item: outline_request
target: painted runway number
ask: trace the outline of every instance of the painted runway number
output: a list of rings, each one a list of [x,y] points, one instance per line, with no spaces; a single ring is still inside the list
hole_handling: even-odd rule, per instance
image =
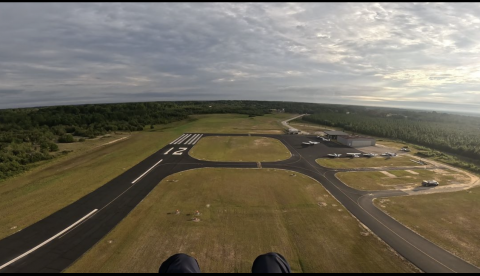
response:
[[[188,148],[181,147],[183,148],[179,148],[179,150],[174,152],[172,155],[181,155],[184,153],[182,152],[188,149]]]
[[[163,154],[166,155],[170,152],[170,151],[174,149],[173,147],[171,148],[167,151]]]

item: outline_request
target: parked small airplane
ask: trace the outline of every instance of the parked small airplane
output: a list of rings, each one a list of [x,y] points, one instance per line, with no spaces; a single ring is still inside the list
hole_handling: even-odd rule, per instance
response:
[[[330,139],[328,139],[322,136],[317,136],[317,138],[322,140],[323,141],[330,141]]]
[[[378,155],[374,153],[366,153],[364,154],[363,155],[363,156],[368,157],[374,157]]]
[[[332,157],[337,158],[341,156],[341,154],[338,154],[334,153],[332,154],[328,154],[329,157]]]
[[[362,153],[347,153],[346,155],[350,157],[356,158],[360,157],[360,154]]]
[[[387,152],[380,155],[383,156],[390,156],[394,157],[398,155],[395,153]]]
[[[410,152],[410,149],[406,148],[403,148],[399,150],[406,152]]]
[[[307,141],[309,142],[302,142],[303,145],[314,145],[319,144],[319,142],[311,141]]]

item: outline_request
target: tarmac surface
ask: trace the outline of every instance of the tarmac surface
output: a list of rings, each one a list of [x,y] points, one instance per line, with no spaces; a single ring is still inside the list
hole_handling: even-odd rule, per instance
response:
[[[198,168],[216,167],[233,168],[258,168],[260,164],[252,162],[211,162],[194,159],[187,153],[202,138],[208,136],[247,136],[243,134],[210,134],[188,133],[181,136],[165,147],[98,189],[54,214],[0,241],[0,273],[15,273],[34,272],[38,273],[61,272],[66,269],[104,237],[140,203],[165,177],[178,172]],[[326,157],[331,153],[341,153],[343,157],[347,152],[358,152],[358,150],[331,142],[321,142],[317,145],[305,146],[301,142],[316,141],[315,136],[287,135],[261,135],[251,134],[251,136],[260,136],[278,139],[293,153],[290,159],[278,162],[261,162],[261,168],[274,168],[290,170],[307,175],[318,181],[364,225],[401,255],[424,272],[462,272],[479,273],[480,269],[446,251],[407,228],[374,206],[373,198],[407,195],[404,191],[359,191],[346,185],[336,178],[335,174],[339,171],[322,167],[314,161],[319,158]],[[383,168],[379,170],[391,170]]]

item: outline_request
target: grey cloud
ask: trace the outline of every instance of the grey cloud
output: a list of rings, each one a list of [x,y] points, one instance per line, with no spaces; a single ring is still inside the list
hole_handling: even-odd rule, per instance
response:
[[[0,89],[0,96],[17,95],[23,92],[25,90],[13,89]]]
[[[0,90],[0,95],[10,95],[0,102],[0,109],[19,105],[58,104],[71,103],[149,100],[226,99],[241,99],[339,101],[361,104],[360,100],[346,99],[352,95],[379,97],[392,95],[392,87],[399,96],[424,97],[433,91],[442,91],[447,99],[459,101],[458,93],[476,86],[469,78],[453,86],[441,82],[445,78],[439,73],[467,65],[470,73],[479,69],[470,62],[478,56],[479,42],[476,36],[479,27],[467,22],[480,17],[480,8],[476,4],[434,3],[419,4],[407,3],[107,3],[0,3],[0,37],[4,38],[0,44]],[[438,72],[422,81],[440,82],[410,89],[413,80],[400,77],[408,70],[419,70],[437,68]]]

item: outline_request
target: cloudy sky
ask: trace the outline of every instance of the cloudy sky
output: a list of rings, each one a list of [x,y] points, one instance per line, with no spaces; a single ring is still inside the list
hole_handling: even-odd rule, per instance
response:
[[[69,104],[146,101],[245,99],[355,104],[480,112],[480,4],[474,3],[244,3],[0,3],[0,108]]]

